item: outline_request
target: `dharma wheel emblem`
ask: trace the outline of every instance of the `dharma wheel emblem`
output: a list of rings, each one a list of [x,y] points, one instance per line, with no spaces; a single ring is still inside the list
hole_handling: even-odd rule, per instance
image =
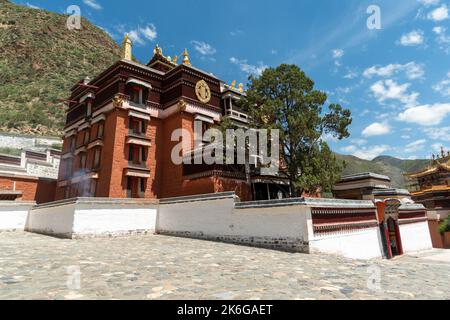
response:
[[[211,99],[211,91],[208,85],[204,80],[199,80],[201,81],[197,82],[195,90],[196,92],[197,98],[203,103],[208,103]]]

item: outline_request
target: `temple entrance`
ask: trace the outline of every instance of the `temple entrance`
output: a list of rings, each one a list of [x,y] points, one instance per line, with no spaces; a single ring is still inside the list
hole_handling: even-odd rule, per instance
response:
[[[396,225],[396,221],[393,220],[395,219],[389,218],[387,221],[388,232],[389,236],[389,243],[393,258],[394,257],[402,254],[401,253],[399,243],[400,234],[398,233]]]
[[[253,183],[253,191],[254,195],[253,196],[255,201],[268,200],[277,200],[282,199],[289,198],[289,186],[281,184],[271,183]]]
[[[382,202],[376,202],[377,207],[378,219],[380,226],[380,232],[381,238],[384,254],[386,258],[390,259],[396,256],[403,255],[403,250],[401,237],[399,225],[399,209],[401,205],[400,201],[396,199],[388,199]]]

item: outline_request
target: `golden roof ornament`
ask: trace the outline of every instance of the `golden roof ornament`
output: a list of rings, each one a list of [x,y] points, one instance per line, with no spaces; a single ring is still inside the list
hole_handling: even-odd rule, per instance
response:
[[[178,58],[178,57],[176,54],[173,59],[173,63],[177,64]]]
[[[239,83],[238,88],[239,92],[243,93],[244,91],[244,87],[243,83]]]
[[[131,62],[132,58],[132,42],[129,37],[128,33],[126,33],[125,36],[124,40],[122,44],[123,55],[123,59],[130,60]]]
[[[160,44],[157,44],[154,49],[153,52],[154,55],[158,55],[162,56],[163,55],[162,48],[158,45]]]
[[[180,112],[184,112],[186,110],[187,106],[187,104],[184,99],[180,99],[178,103],[178,111]]]
[[[189,54],[187,49],[186,47],[183,53],[183,65],[191,66],[191,63],[189,58]]]
[[[233,88],[237,87],[236,86],[236,80],[234,80],[232,81],[230,86]]]

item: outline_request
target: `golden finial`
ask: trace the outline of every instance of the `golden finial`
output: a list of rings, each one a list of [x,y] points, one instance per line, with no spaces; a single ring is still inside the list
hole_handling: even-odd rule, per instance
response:
[[[232,81],[230,86],[233,88],[237,87],[236,86],[236,80],[234,80]]]
[[[183,53],[183,64],[189,66],[191,66],[191,63],[189,58],[189,54],[187,49],[185,49]]]
[[[244,92],[244,87],[243,83],[239,83],[238,88],[238,89],[241,93]]]
[[[185,99],[180,99],[178,103],[178,111],[180,112],[184,112],[186,110],[187,104],[184,100]]]
[[[132,60],[132,42],[129,37],[128,33],[126,33],[125,36],[122,46],[123,54],[123,58],[127,60]]]
[[[162,56],[163,55],[162,50],[162,48],[158,45],[160,44],[157,44],[154,49],[153,51],[154,55],[158,55]]]
[[[173,59],[173,63],[177,64],[178,57],[176,54]]]

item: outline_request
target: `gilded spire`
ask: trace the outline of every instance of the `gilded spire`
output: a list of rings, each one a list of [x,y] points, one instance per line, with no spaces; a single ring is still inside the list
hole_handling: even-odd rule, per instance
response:
[[[234,88],[236,87],[236,80],[233,80],[231,83],[231,87]]]
[[[130,60],[131,62],[132,58],[132,42],[129,37],[128,32],[125,36],[122,46],[123,54],[123,59]]]
[[[242,92],[240,93],[244,92],[244,87],[243,83],[239,83],[238,88],[239,92]]]
[[[185,49],[183,53],[183,64],[189,66],[191,66],[191,63],[189,58],[189,54],[187,49]]]
[[[153,52],[154,55],[158,55],[163,56],[163,52],[161,46],[160,48],[159,44],[157,44],[154,49]]]

